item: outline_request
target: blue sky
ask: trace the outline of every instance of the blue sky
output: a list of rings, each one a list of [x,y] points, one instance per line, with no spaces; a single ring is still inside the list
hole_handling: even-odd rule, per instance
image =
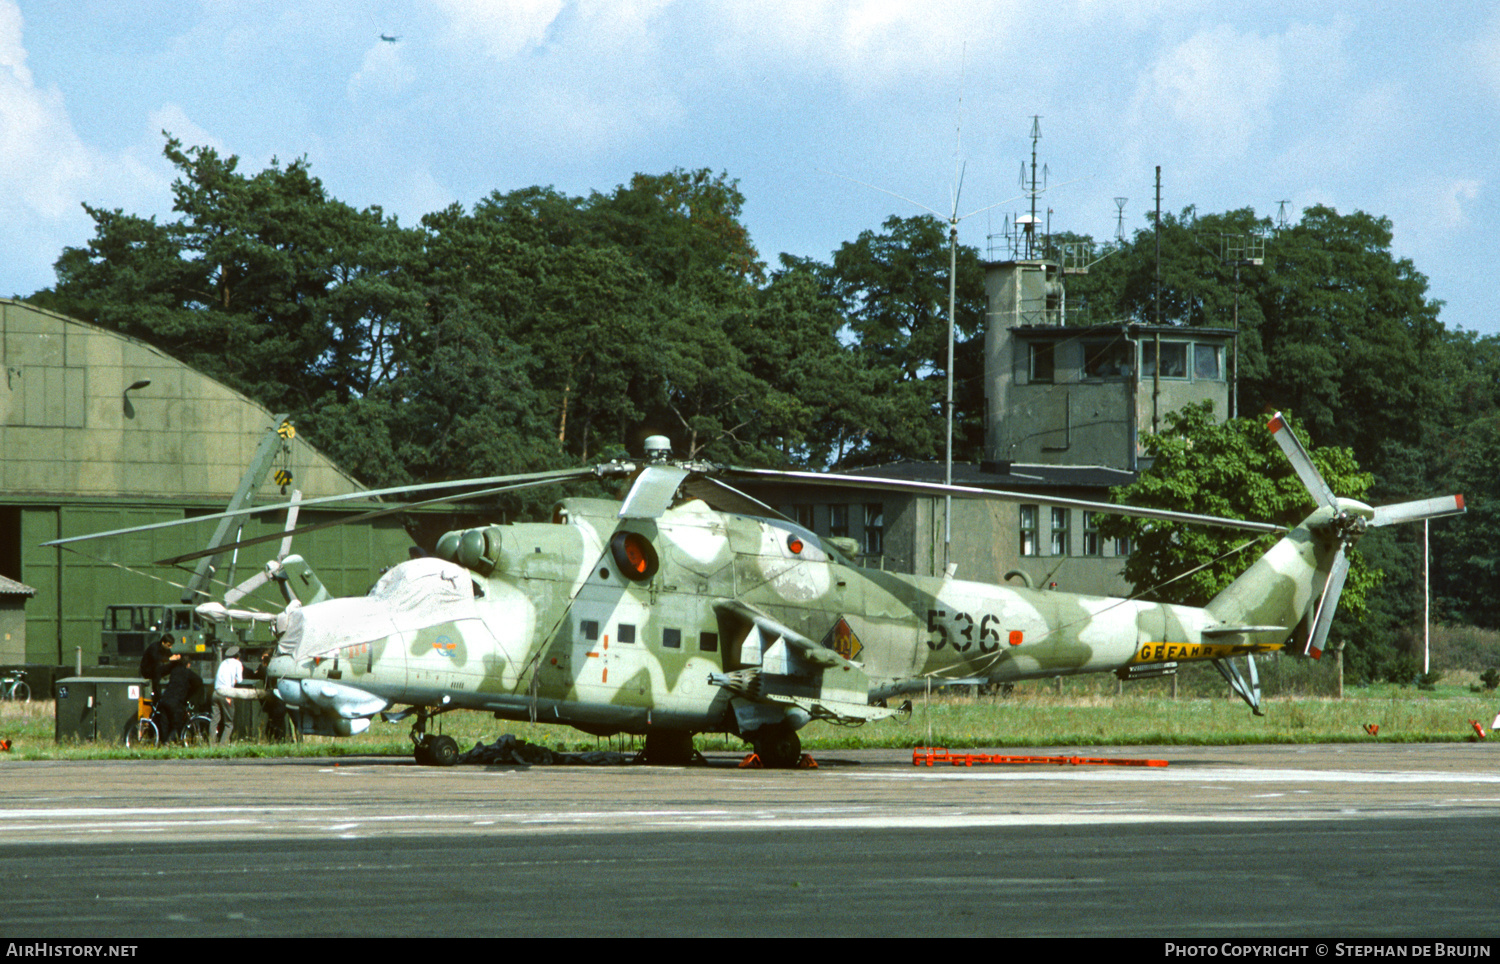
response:
[[[0,1],[0,294],[26,294],[53,281],[51,266],[64,246],[84,244],[93,228],[80,203],[169,218],[172,169],[161,156],[161,131],[241,157],[244,170],[303,155],[334,196],[357,206],[378,205],[410,225],[429,211],[540,183],[573,194],[610,190],[636,173],[707,167],[738,179],[747,200],[743,217],[764,260],[781,252],[822,258],[861,231],[922,208],[853,182],[862,181],[947,213],[958,156],[967,164],[960,214],[1015,197],[1034,115],[1041,115],[1040,159],[1050,168],[1052,227],[1110,238],[1116,229],[1116,197],[1126,197],[1126,228],[1141,226],[1152,205],[1154,166],[1163,167],[1163,208],[1215,212],[1249,206],[1267,217],[1318,203],[1390,217],[1397,251],[1428,276],[1447,326],[1500,335],[1490,290],[1500,171],[1500,7],[1459,1],[1416,8],[1400,3],[1005,2],[856,2],[676,0],[621,2],[418,0],[410,3],[234,0]],[[1022,204],[1016,199],[962,222],[961,240],[980,248]]]

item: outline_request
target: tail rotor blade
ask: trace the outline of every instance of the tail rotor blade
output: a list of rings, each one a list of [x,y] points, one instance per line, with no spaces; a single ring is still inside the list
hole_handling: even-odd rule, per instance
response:
[[[1297,475],[1319,506],[1337,508],[1336,497],[1314,464],[1309,454],[1291,430],[1281,414],[1277,411],[1268,424],[1268,428],[1288,459]]]
[[[1308,643],[1308,655],[1315,659],[1320,659],[1350,565],[1349,559],[1344,546],[1340,545],[1334,556],[1327,581],[1320,599]]]
[[[1466,511],[1464,497],[1460,494],[1450,496],[1411,501],[1376,507],[1369,525],[1380,526],[1460,514]]]

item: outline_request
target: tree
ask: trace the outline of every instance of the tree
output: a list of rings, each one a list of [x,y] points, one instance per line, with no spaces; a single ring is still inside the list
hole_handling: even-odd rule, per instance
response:
[[[866,231],[834,252],[832,263],[783,258],[784,267],[813,271],[827,294],[838,301],[848,324],[839,336],[851,345],[866,371],[889,372],[891,383],[880,386],[887,420],[865,424],[857,446],[849,448],[842,461],[847,465],[871,464],[897,458],[938,459],[944,452],[950,255],[947,225],[932,216],[886,219],[882,232]],[[976,250],[960,245],[957,254],[955,341],[955,459],[977,459],[983,439],[983,327],[986,305],[982,267]]]
[[[1343,216],[1328,207],[1309,207],[1298,224],[1267,242],[1264,278],[1256,293],[1260,308],[1259,338],[1264,352],[1263,374],[1242,373],[1240,399],[1243,411],[1271,403],[1298,411],[1320,438],[1352,448],[1360,461],[1379,470],[1382,444],[1392,440],[1412,444],[1419,442],[1433,397],[1427,369],[1440,345],[1439,305],[1427,298],[1427,280],[1409,261],[1391,256],[1391,221],[1361,212]]]
[[[344,402],[365,392],[386,373],[391,316],[421,301],[402,273],[420,243],[376,208],[359,211],[330,198],[302,160],[247,176],[238,172],[238,160],[201,147],[185,149],[170,136],[163,151],[180,173],[172,188],[178,219],[168,224],[86,206],[97,232],[85,248],[66,248],[56,264],[58,282],[47,301],[72,315],[151,341],[185,362],[272,407],[305,411],[328,395]]]

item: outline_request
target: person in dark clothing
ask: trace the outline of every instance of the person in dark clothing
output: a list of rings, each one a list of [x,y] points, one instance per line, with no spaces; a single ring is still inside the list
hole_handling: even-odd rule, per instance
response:
[[[188,719],[188,705],[202,688],[202,682],[192,667],[191,656],[184,655],[175,659],[159,703],[162,718],[164,722],[163,743],[175,740]]]
[[[163,633],[155,643],[147,647],[139,666],[140,675],[151,682],[153,704],[160,702],[162,688],[162,680],[167,677],[176,663],[182,658],[171,653],[173,638],[170,633]]]

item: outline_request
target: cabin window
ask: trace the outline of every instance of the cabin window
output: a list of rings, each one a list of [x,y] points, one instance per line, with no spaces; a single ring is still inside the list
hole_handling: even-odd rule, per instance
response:
[[[580,625],[580,629],[581,633],[585,639],[593,641],[599,639],[599,622],[592,620],[583,620]]]
[[[1025,556],[1036,556],[1038,552],[1037,544],[1038,532],[1038,507],[1034,505],[1020,505],[1019,510],[1019,517],[1020,555]]]
[[[701,632],[699,640],[699,649],[703,652],[717,652],[718,648],[718,637],[717,633],[711,632]]]
[[[674,649],[681,649],[681,630],[674,628],[666,628],[663,630],[662,643],[663,648]]]
[[[619,624],[617,628],[617,642],[624,644],[632,644],[636,642],[636,627],[632,624]]]
[[[1070,547],[1070,520],[1071,510],[1066,508],[1053,507],[1051,511],[1051,555],[1056,556],[1068,555]]]

